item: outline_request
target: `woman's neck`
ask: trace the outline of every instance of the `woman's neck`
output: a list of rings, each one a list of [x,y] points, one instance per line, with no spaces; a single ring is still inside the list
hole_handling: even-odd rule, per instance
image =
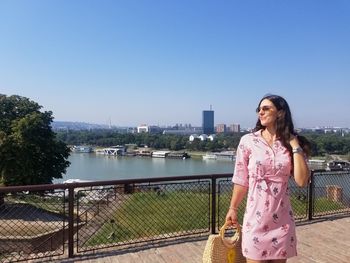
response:
[[[273,127],[266,127],[264,130],[265,134],[271,137],[274,137],[275,139],[276,135],[276,129]]]
[[[266,127],[262,132],[262,135],[263,137],[270,146],[276,141],[276,129]]]

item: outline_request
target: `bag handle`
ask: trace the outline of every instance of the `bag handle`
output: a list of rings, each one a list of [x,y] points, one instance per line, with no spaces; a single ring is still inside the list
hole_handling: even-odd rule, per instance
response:
[[[228,222],[225,222],[223,226],[220,229],[220,230],[219,234],[223,242],[226,247],[231,248],[235,247],[236,245],[240,239],[241,233],[241,227],[238,223],[234,225],[229,225]],[[234,236],[227,238],[225,236],[225,230],[228,228],[236,229]]]

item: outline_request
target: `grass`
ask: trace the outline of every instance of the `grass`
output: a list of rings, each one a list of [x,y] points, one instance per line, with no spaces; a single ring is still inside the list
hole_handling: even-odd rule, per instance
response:
[[[202,156],[206,154],[206,152],[200,151],[186,151],[191,157],[193,159],[200,159],[204,158]]]
[[[86,245],[95,245],[105,243],[123,242],[128,240],[164,235],[171,233],[180,233],[195,232],[196,230],[209,228],[208,220],[210,215],[209,208],[208,193],[203,193],[199,192],[195,193],[188,191],[172,191],[160,196],[155,192],[146,192],[136,193],[120,207],[112,219],[104,223],[99,232],[88,241]]]
[[[337,210],[345,209],[347,207],[345,206],[339,202],[332,201],[326,198],[320,198],[316,200],[314,208],[314,212],[317,213],[329,212]]]
[[[64,207],[64,202],[63,197],[47,197],[30,194],[28,195],[20,195],[13,198],[14,197],[10,197],[6,200],[11,203],[23,203],[32,205],[34,207],[45,210],[46,211],[55,213],[60,214],[65,214]],[[68,205],[65,206],[68,207]]]

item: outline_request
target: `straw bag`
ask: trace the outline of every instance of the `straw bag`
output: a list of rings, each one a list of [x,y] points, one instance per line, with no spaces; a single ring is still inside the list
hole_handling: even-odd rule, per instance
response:
[[[225,237],[225,231],[229,226],[225,223],[221,228],[219,234],[214,234],[210,235],[208,239],[204,250],[203,257],[203,263],[245,263],[246,261],[245,257],[242,255],[241,242],[241,228],[239,224],[231,228],[236,230],[234,235],[229,238]]]

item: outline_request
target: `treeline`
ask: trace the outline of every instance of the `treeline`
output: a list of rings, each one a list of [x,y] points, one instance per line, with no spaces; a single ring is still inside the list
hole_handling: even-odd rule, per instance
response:
[[[343,136],[339,133],[331,133],[321,134],[313,132],[302,133],[310,142],[312,151],[312,156],[323,156],[327,154],[349,155],[350,158],[350,133]]]
[[[132,133],[124,134],[107,130],[93,130],[89,131],[85,130],[77,131],[70,130],[68,131],[57,131],[57,138],[69,145],[83,145],[100,146],[105,147],[115,145],[135,144],[138,146],[148,145],[146,146],[156,149],[168,149],[176,151],[180,150],[203,151],[213,151],[226,150],[236,148],[242,135],[243,134],[218,135],[214,141],[201,141],[197,139],[192,142],[189,142],[189,136],[179,135],[147,134],[149,133],[131,134]]]
[[[149,133],[133,134],[124,134],[109,130],[101,130],[61,131],[56,132],[57,134],[57,138],[69,145],[88,145],[105,147],[115,145],[135,144],[138,146],[148,145],[146,146],[156,149],[184,150],[199,151],[216,151],[234,149],[238,146],[239,141],[243,133],[223,134],[217,134],[215,141],[206,141],[194,140],[193,142],[189,142],[189,136],[179,135],[147,134]],[[323,156],[327,154],[333,154],[346,155],[350,153],[350,134],[343,136],[338,133],[332,133],[322,134],[313,132],[301,133],[311,142],[312,156]]]

